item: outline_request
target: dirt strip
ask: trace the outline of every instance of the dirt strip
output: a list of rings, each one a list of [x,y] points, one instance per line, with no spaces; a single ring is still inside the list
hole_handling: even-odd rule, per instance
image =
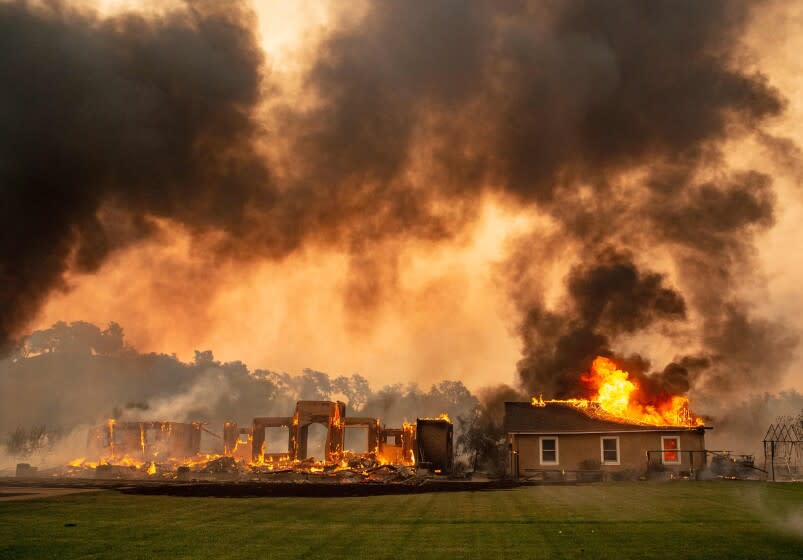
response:
[[[34,479],[24,480],[7,479],[0,484],[4,492],[21,494],[45,489],[62,490],[65,494],[90,489],[115,490],[126,494],[179,496],[188,497],[288,497],[292,496],[307,497],[340,497],[460,491],[484,491],[510,488],[519,485],[511,481],[470,481],[424,480],[413,483],[374,483],[368,482],[348,483],[307,481],[299,482],[248,481],[228,482],[198,481],[189,482],[163,481],[65,479],[51,479],[44,481]]]
[[[478,482],[429,481],[420,484],[344,483],[346,484],[313,482],[293,483],[248,482],[244,483],[221,483],[207,482],[191,484],[174,484],[154,486],[131,486],[119,489],[121,493],[132,494],[163,495],[193,497],[226,497],[230,498],[247,497],[347,497],[410,494],[434,492],[477,491],[497,490],[516,486],[515,484],[495,482]]]
[[[0,486],[0,502],[36,499],[55,497],[78,493],[98,491],[100,488],[64,488],[38,487]]]

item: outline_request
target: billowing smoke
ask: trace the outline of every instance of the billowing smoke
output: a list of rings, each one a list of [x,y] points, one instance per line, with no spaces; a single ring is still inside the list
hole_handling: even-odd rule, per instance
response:
[[[347,404],[347,415],[379,417],[390,427],[400,427],[403,421],[415,422],[416,417],[433,417],[445,412],[453,418],[468,417],[477,405],[477,400],[460,381],[443,380],[423,389],[414,384],[397,384],[374,388],[359,374],[332,376],[324,372],[308,369],[296,374],[249,368],[241,362],[219,362],[210,351],[197,352],[193,362],[185,363],[173,356],[141,353],[125,343],[121,326],[112,324],[103,330],[89,323],[57,323],[50,328],[35,332],[12,354],[0,361],[0,395],[18,395],[16,399],[6,398],[0,412],[0,453],[1,471],[19,459],[33,455],[46,461],[71,459],[85,453],[87,426],[104,424],[109,417],[125,421],[204,421],[208,430],[220,436],[224,421],[235,421],[246,427],[257,416],[292,416],[297,400],[341,400]]]
[[[157,18],[130,14],[104,19],[57,1],[44,3],[13,2],[0,4],[0,128],[0,175],[4,202],[1,209],[0,274],[3,287],[0,297],[0,343],[6,343],[33,316],[47,296],[61,285],[63,273],[69,269],[92,272],[110,253],[154,232],[154,218],[170,218],[199,230],[218,228],[240,237],[251,221],[247,205],[263,203],[272,196],[270,176],[254,145],[257,125],[250,113],[261,98],[262,55],[250,27],[251,15],[235,1],[212,10],[210,2]]]
[[[699,4],[616,2],[606,5],[573,1],[554,5],[546,44],[519,39],[529,50],[519,60],[542,62],[515,72],[534,84],[515,91],[532,93],[512,113],[533,121],[530,127],[517,122],[515,131],[531,133],[525,140],[512,145],[532,151],[513,160],[527,170],[503,174],[505,178],[522,177],[523,192],[533,196],[558,225],[545,242],[556,245],[545,262],[537,238],[527,237],[512,257],[508,274],[519,313],[524,356],[518,367],[522,381],[529,390],[551,396],[577,395],[578,378],[596,354],[614,355],[615,343],[644,331],[677,338],[676,347],[682,348],[674,362],[645,383],[650,391],[688,389],[690,382],[717,392],[747,388],[760,379],[774,384],[792,356],[797,341],[780,326],[755,317],[738,290],[751,274],[754,235],[774,223],[774,196],[771,177],[759,171],[729,169],[724,156],[724,142],[760,131],[763,122],[782,111],[785,102],[762,75],[739,70],[740,37],[751,14],[745,4],[731,2]],[[565,297],[556,309],[522,287],[521,278],[532,278],[531,269],[548,271],[561,251],[577,255],[580,261],[565,277]],[[620,358],[637,374],[649,371],[650,362],[640,357]],[[644,261],[657,254],[675,274],[655,273]],[[533,283],[532,290],[544,290],[543,283]],[[694,331],[679,329],[682,323],[688,323]]]
[[[369,2],[362,17],[338,20],[310,53],[300,102],[266,101],[278,87],[267,74],[254,33],[254,16],[241,2],[191,4],[163,15],[122,14],[105,19],[56,0],[41,6],[23,1],[0,5],[0,157],[5,203],[0,210],[1,343],[20,333],[69,270],[94,271],[111,252],[156,233],[160,219],[185,225],[215,258],[277,258],[314,243],[348,254],[353,270],[344,298],[354,313],[366,313],[396,288],[397,245],[409,240],[434,243],[455,238],[475,221],[484,197],[493,196],[532,214],[546,229],[519,239],[500,273],[514,303],[522,345],[519,379],[526,392],[570,396],[594,355],[611,355],[631,365],[650,391],[737,390],[761,379],[774,384],[798,342],[779,325],[758,316],[741,288],[754,266],[754,236],[774,224],[775,195],[770,171],[729,167],[725,143],[753,136],[793,161],[800,152],[791,142],[768,135],[765,123],[784,112],[785,100],[762,74],[743,69],[743,34],[760,3],[733,1],[500,2],[443,0],[429,3]],[[619,345],[641,334],[668,338],[678,349],[676,358],[653,375],[650,358],[620,353]],[[562,295],[546,298],[549,275],[561,277]]]
[[[699,403],[715,420],[714,430],[706,434],[706,444],[709,449],[722,449],[755,454],[757,460],[764,460],[763,440],[770,425],[778,423],[780,419],[787,418],[784,423],[792,423],[796,417],[799,421],[803,414],[803,394],[796,391],[783,391],[775,394],[763,393],[724,402],[715,398],[707,400],[703,398]]]
[[[544,393],[564,398],[581,395],[583,391],[578,374],[588,370],[591,362],[597,355],[612,355],[611,337],[635,333],[659,321],[676,321],[686,319],[685,301],[677,292],[666,286],[665,278],[660,274],[640,271],[629,256],[609,250],[599,256],[595,262],[578,265],[569,272],[566,283],[566,299],[560,312],[549,310],[542,306],[530,305],[522,325],[525,354],[518,366],[523,384],[529,388],[538,388]],[[640,372],[641,367],[630,359],[629,371]]]

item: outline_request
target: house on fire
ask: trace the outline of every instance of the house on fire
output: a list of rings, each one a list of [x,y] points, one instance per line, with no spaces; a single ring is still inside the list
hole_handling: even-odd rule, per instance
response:
[[[704,438],[705,428],[701,426],[660,426],[638,423],[629,423],[566,403],[548,402],[539,406],[526,402],[505,402],[504,426],[510,454],[509,463],[512,475],[517,478],[540,477],[582,478],[588,472],[641,474],[649,470],[668,472],[674,474],[688,473],[693,474],[705,467],[706,458]]]

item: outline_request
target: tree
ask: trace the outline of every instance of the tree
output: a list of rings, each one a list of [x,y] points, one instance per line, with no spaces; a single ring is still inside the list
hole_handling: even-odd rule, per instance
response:
[[[506,472],[506,465],[507,455],[505,447],[505,434],[502,426],[493,421],[486,408],[478,404],[468,417],[458,416],[457,418],[459,435],[456,439],[457,448],[459,453],[464,453],[472,456],[472,466],[474,470],[483,470],[497,476],[504,476]]]
[[[58,430],[49,431],[45,425],[34,425],[29,430],[19,426],[7,435],[5,443],[6,450],[9,454],[24,458],[32,455],[44,449],[53,445],[59,436]]]
[[[332,391],[336,393],[341,393],[346,397],[350,409],[356,413],[363,410],[372,394],[369,383],[363,376],[356,373],[349,377],[341,376],[334,379],[331,384]]]

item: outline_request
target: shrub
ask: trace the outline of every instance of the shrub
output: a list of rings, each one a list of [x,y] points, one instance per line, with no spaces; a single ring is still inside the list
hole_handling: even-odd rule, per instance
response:
[[[601,463],[599,459],[590,458],[582,460],[578,464],[578,469],[581,470],[596,471],[601,469]]]

